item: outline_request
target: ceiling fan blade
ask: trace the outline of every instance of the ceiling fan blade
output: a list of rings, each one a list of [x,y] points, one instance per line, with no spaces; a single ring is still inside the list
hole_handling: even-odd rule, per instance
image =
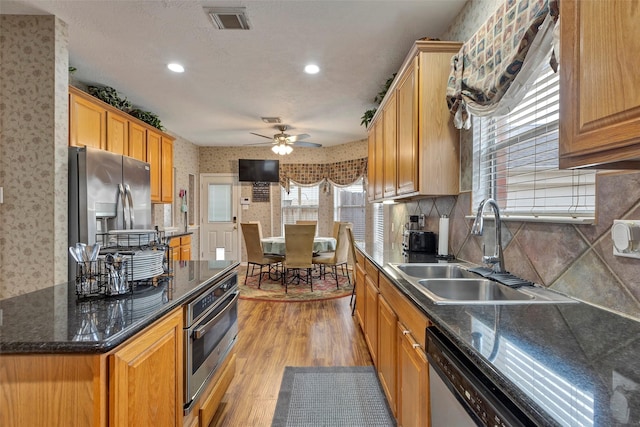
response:
[[[291,144],[298,147],[322,147],[322,144],[305,141],[298,141]]]
[[[308,134],[300,134],[298,135],[293,135],[288,137],[289,142],[295,142],[304,139],[308,138],[311,136]]]
[[[257,143],[244,144],[242,145],[249,146],[259,146],[268,145],[272,145],[275,143],[271,142],[261,142]]]
[[[250,132],[250,134],[258,136],[272,140],[273,140],[273,137],[263,135],[252,132]]]

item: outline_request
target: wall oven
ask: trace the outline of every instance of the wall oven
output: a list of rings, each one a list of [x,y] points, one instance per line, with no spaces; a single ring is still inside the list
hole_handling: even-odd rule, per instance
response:
[[[535,426],[536,424],[532,421],[474,365],[472,361],[466,356],[440,332],[434,327],[428,327],[426,333],[429,368],[431,427],[468,426]]]
[[[184,353],[184,409],[185,415],[189,413],[194,402],[227,356],[236,341],[238,331],[237,304],[239,293],[237,283],[237,272],[234,271],[202,292],[198,296],[185,306]]]

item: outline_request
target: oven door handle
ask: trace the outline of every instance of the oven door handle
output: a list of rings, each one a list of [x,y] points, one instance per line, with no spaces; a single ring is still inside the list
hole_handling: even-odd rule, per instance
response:
[[[197,327],[193,333],[195,339],[199,339],[206,334],[217,321],[220,317],[227,313],[234,303],[235,304],[239,297],[239,292],[236,291],[234,296],[225,309],[219,313],[213,318],[206,323]]]

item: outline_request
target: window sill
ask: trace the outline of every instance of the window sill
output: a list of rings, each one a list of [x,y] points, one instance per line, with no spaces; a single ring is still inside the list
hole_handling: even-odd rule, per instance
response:
[[[595,224],[595,217],[580,217],[558,216],[537,216],[515,215],[507,215],[501,214],[500,217],[502,222],[527,222],[572,224],[591,225]],[[494,215],[484,216],[484,220],[494,220]],[[474,215],[466,215],[466,219],[474,220],[476,216]]]

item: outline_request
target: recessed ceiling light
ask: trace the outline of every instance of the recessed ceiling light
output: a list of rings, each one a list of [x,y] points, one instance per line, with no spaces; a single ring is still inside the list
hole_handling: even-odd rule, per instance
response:
[[[181,65],[177,63],[171,63],[167,65],[167,68],[172,71],[177,73],[181,73],[184,72],[184,67]]]
[[[313,64],[310,64],[305,66],[304,71],[309,74],[314,74],[318,73],[320,69],[319,68],[317,65]]]

